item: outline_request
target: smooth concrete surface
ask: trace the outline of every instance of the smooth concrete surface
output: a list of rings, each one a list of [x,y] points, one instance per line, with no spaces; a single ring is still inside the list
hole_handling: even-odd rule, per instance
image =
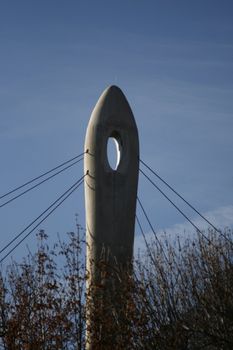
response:
[[[117,86],[110,86],[103,93],[99,99],[92,113],[87,129],[85,144],[85,151],[87,151],[84,158],[84,173],[88,174],[85,178],[85,195],[86,217],[87,241],[88,246],[87,251],[87,264],[91,279],[95,279],[95,264],[100,258],[102,253],[108,254],[110,261],[114,258],[122,267],[131,261],[133,252],[135,217],[139,164],[139,144],[137,128],[133,114],[129,105],[122,91]],[[116,170],[112,169],[109,164],[107,154],[107,145],[109,137],[113,137],[117,140],[120,150],[120,161]]]
[[[135,217],[139,166],[139,144],[137,127],[130,107],[122,91],[117,86],[111,86],[103,92],[92,113],[87,129],[85,143],[84,169],[85,177],[85,197],[86,219],[87,249],[87,269],[89,277],[87,281],[87,322],[86,349],[91,350],[99,348],[95,343],[96,339],[95,328],[103,348],[105,348],[106,340],[109,336],[109,330],[110,324],[105,321],[113,319],[111,312],[113,306],[116,311],[118,319],[124,324],[125,303],[127,303],[127,298],[122,298],[118,302],[118,295],[121,295],[121,288],[116,278],[111,276],[111,266],[118,266],[123,271],[130,268],[133,254]],[[107,153],[107,144],[110,137],[116,138],[120,153],[120,160],[116,170],[112,169],[109,163]],[[107,275],[105,272],[104,283],[101,277],[102,272],[99,265],[100,261],[107,262]],[[113,330],[110,336],[110,344],[114,344],[118,333]],[[111,329],[115,329],[114,321],[110,321]]]

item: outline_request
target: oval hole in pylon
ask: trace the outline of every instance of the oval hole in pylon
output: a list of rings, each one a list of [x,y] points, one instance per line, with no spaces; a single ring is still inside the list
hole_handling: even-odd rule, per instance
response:
[[[114,170],[117,170],[118,166],[120,162],[121,153],[120,150],[120,146],[118,142],[118,140],[113,137],[109,137],[108,139],[107,146],[107,156],[110,167]]]

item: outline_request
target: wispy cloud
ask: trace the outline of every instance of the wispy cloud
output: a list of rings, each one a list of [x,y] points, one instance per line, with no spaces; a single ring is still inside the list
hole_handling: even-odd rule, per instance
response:
[[[202,214],[218,229],[223,229],[227,227],[233,227],[233,205],[229,205],[227,206],[223,206],[211,211],[208,211]],[[187,222],[179,223],[172,226],[168,227],[163,230],[158,230],[156,233],[158,238],[162,238],[165,231],[167,236],[173,240],[179,235],[179,237],[187,238],[195,234],[195,230],[188,221]],[[134,249],[136,253],[139,249],[141,250],[145,250],[145,244],[144,239],[141,234],[137,234],[135,239]],[[201,230],[205,230],[209,228],[209,224],[204,221],[198,217],[193,217],[192,222]],[[154,233],[150,231],[145,233],[145,235],[147,242],[151,242],[154,238]]]

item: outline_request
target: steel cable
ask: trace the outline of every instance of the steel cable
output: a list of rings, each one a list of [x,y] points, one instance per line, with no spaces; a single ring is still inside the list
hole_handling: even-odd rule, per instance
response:
[[[5,206],[10,203],[19,198],[25,194],[36,188],[42,184],[53,178],[59,174],[70,168],[76,164],[82,161],[84,159],[82,158],[78,160],[62,169],[55,173],[56,174],[51,175],[45,179],[36,184],[24,191],[12,198],[0,205],[0,209],[1,208]]]
[[[87,152],[84,152],[68,160],[53,168],[32,179],[21,185],[9,191],[3,195],[0,196],[0,200],[1,199],[9,195],[26,186],[48,174],[71,162],[74,160],[79,158],[85,154]]]
[[[142,160],[140,158],[140,162],[150,171],[161,181],[174,193],[181,199],[193,210],[203,219],[215,230],[220,233],[222,232],[219,230],[206,218],[194,207],[186,200],[185,200],[183,196],[182,196],[171,186],[164,180],[163,180],[161,176],[160,176],[149,166]]]
[[[19,246],[36,228],[43,222],[61,205],[74,191],[80,187],[84,180],[85,175],[84,175],[77,181],[67,190],[58,198],[45,210],[35,219],[24,229],[16,236],[5,246],[1,249],[0,253],[1,253],[5,250],[23,234],[29,228],[47,212],[49,211],[49,213],[32,228],[11,250],[1,259],[0,258],[0,263],[1,263]],[[58,203],[52,210],[51,208],[57,203]]]
[[[139,170],[147,179],[166,199],[174,206],[187,221],[200,233],[203,237],[204,238],[209,242],[207,243],[211,243],[211,242],[208,237],[206,237],[203,233],[188,217],[171,199],[151,180],[140,168]]]

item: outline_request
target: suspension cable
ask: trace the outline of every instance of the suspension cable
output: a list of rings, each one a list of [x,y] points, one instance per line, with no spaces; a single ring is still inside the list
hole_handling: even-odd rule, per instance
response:
[[[139,170],[147,179],[166,199],[174,206],[187,221],[200,233],[203,237],[204,238],[209,242],[207,243],[211,243],[211,242],[208,237],[206,237],[203,233],[188,217],[171,199],[151,180],[140,168]]]
[[[137,215],[135,215],[136,221],[139,227],[141,233],[143,237],[144,242],[148,251],[149,251],[149,245],[147,241],[146,236],[143,229],[139,219]]]
[[[163,248],[162,244],[158,238],[152,224],[151,223],[151,222],[143,206],[141,201],[140,200],[138,196],[137,199],[137,200],[146,219],[152,231],[157,242],[158,243],[163,254],[167,263],[169,264],[169,261]],[[145,242],[147,242],[146,239],[145,234],[143,234]],[[140,224],[139,226],[142,232],[142,228]],[[148,243],[146,243],[147,248],[148,247]]]
[[[82,177],[77,181],[67,190],[58,198],[46,209],[35,219],[23,230],[15,237],[5,246],[0,250],[0,254],[5,250],[16,240],[29,228],[39,219],[48,211],[60,200],[74,187],[84,178]]]
[[[62,169],[46,178],[38,183],[34,185],[26,190],[17,195],[0,205],[0,209],[1,208],[5,206],[10,203],[19,198],[25,194],[36,188],[42,184],[53,178],[59,174],[70,168],[76,164],[82,161],[83,160],[83,156],[81,159],[77,160],[71,164]]]
[[[203,219],[215,230],[220,233],[222,232],[219,230],[205,217],[194,207],[182,196],[160,176],[149,166],[142,160],[140,158],[140,162],[149,170],[161,181],[174,193],[181,199],[193,210]]]
[[[141,233],[143,237],[144,242],[146,246],[146,250],[148,253],[150,257],[154,264],[155,264],[155,260],[152,254],[150,246],[148,243],[148,241],[147,241],[145,233],[143,229],[140,221],[137,215],[135,215],[136,221],[139,227]],[[137,199],[138,201],[138,198]]]
[[[67,190],[58,198],[45,210],[35,219],[23,230],[8,243],[5,247],[1,249],[0,253],[1,253],[6,249],[16,240],[29,228],[47,212],[49,213],[43,218],[15,245],[0,261],[0,265],[21,243],[40,225],[43,222],[61,205],[74,191],[80,187],[84,180],[83,180],[86,175],[84,175],[77,181]],[[58,203],[52,210],[51,208],[57,203]]]
[[[34,178],[15,188],[0,196],[0,200],[1,199],[9,195],[26,186],[48,174],[71,162],[79,158],[85,154],[87,152],[84,152],[70,159],[55,167],[49,170]]]

